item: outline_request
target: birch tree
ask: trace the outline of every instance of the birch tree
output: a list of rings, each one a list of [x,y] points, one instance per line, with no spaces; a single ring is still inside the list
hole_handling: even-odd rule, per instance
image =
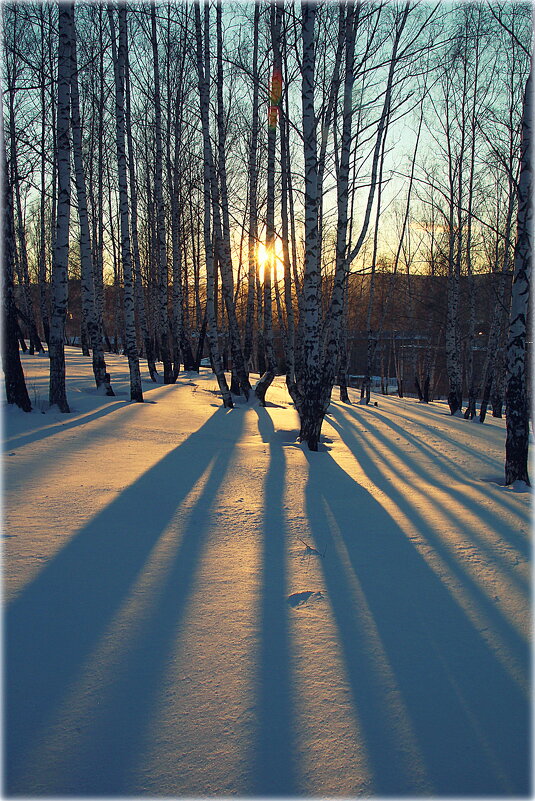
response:
[[[56,405],[63,414],[70,411],[66,394],[64,341],[68,294],[69,222],[70,214],[70,184],[71,180],[70,165],[70,97],[72,77],[72,64],[71,51],[74,4],[71,2],[59,3],[59,29],[57,89],[56,157],[58,194],[57,207],[57,217],[52,266],[52,290],[49,345],[50,369],[49,401],[51,406]]]
[[[264,267],[263,284],[263,335],[266,363],[266,368],[255,389],[255,393],[261,404],[265,406],[265,395],[276,374],[276,359],[274,345],[272,313],[272,281],[275,271],[275,157],[277,124],[282,93],[282,65],[280,45],[280,37],[282,17],[282,3],[273,0],[270,11],[270,23],[271,43],[273,54],[273,68],[271,81],[270,102],[268,116],[267,172],[266,240],[265,245],[267,256]]]
[[[490,259],[496,274],[493,305],[487,343],[487,353],[482,373],[482,391],[479,418],[481,424],[485,421],[488,405],[492,398],[492,415],[502,417],[505,365],[505,352],[509,319],[509,296],[514,255],[515,219],[520,163],[519,156],[520,148],[521,120],[524,74],[527,52],[517,45],[513,38],[502,31],[499,63],[499,74],[503,81],[497,82],[499,94],[507,92],[507,123],[504,130],[503,115],[498,108],[492,116],[492,125],[485,129],[485,137],[489,150],[485,166],[490,177],[488,199],[493,212],[488,215],[494,223],[492,251]],[[510,18],[513,35],[515,27],[515,11],[512,7]]]
[[[282,81],[282,91],[279,110],[280,127],[281,201],[281,230],[284,277],[284,303],[286,315],[286,335],[284,339],[284,351],[286,366],[286,385],[289,393],[295,403],[298,399],[298,393],[295,381],[295,319],[292,286],[292,258],[294,267],[296,262],[295,243],[295,221],[293,217],[293,209],[290,170],[289,125],[288,113],[287,70],[281,75]],[[295,287],[296,294],[300,297],[300,288],[296,282]],[[292,256],[290,254],[290,237],[292,244]]]
[[[128,155],[130,214],[130,220],[132,255],[132,261],[134,280],[135,303],[144,351],[151,380],[157,384],[158,376],[156,367],[153,340],[150,334],[147,320],[138,232],[138,202],[137,181],[135,165],[135,154],[132,129],[130,78],[130,71],[128,53],[127,48],[126,57],[125,82],[125,120]]]
[[[251,123],[248,158],[248,194],[249,198],[248,245],[247,303],[244,342],[244,359],[246,368],[249,368],[250,363],[253,352],[253,336],[257,263],[256,255],[257,251],[258,233],[257,207],[258,201],[258,172],[257,161],[259,129],[259,79],[258,64],[260,4],[255,2],[253,25],[252,86],[252,100]]]
[[[154,196],[156,211],[157,239],[157,248],[158,302],[159,306],[158,325],[160,356],[163,363],[165,384],[173,383],[174,377],[169,347],[168,288],[168,272],[166,238],[165,212],[163,194],[163,162],[160,76],[155,4],[151,3],[150,7],[151,25],[151,41],[153,65],[154,87],[154,107],[155,121],[154,125],[155,147],[154,176]]]
[[[507,354],[506,421],[507,434],[506,439],[505,480],[506,486],[520,480],[529,485],[528,466],[529,426],[529,414],[526,372],[527,354],[526,332],[529,305],[533,239],[533,189],[532,170],[533,128],[532,69],[531,65],[524,96],[522,122],[521,163],[518,187],[517,236],[514,258],[514,270]]]
[[[47,49],[45,30],[45,10],[42,4],[39,11],[40,53],[40,74],[39,78],[40,90],[41,131],[40,136],[40,190],[41,194],[39,210],[40,233],[39,248],[39,264],[38,271],[40,312],[45,340],[48,347],[49,339],[49,315],[47,285],[47,242],[46,219],[46,143],[47,119],[49,108],[46,95],[47,91],[45,76],[45,69]]]
[[[315,69],[315,45],[314,32],[317,9],[316,4],[301,2],[302,82],[301,88],[304,165],[304,211],[305,215],[304,232],[305,243],[302,288],[302,311],[299,322],[300,335],[299,360],[296,370],[296,380],[298,393],[296,397],[301,426],[299,438],[306,442],[310,450],[314,451],[318,449],[321,427],[326,410],[322,392],[320,337],[321,333],[321,268],[319,244],[319,215],[317,135],[314,101]]]
[[[237,379],[236,386],[248,399],[251,388],[244,360],[234,302],[234,282],[230,235],[230,226],[226,161],[226,147],[225,120],[223,100],[223,58],[222,13],[221,0],[216,3],[217,59],[217,113],[216,117],[218,136],[218,150],[217,173],[211,147],[206,151],[210,161],[210,169],[213,217],[213,226],[216,246],[217,260],[219,264],[221,277],[221,290],[227,314],[233,371]],[[206,25],[205,47],[208,43],[208,27]],[[205,4],[205,18],[208,19],[208,6]]]
[[[167,155],[168,181],[170,194],[172,254],[172,323],[173,345],[173,377],[175,381],[178,376],[181,356],[185,371],[196,370],[189,333],[189,322],[187,304],[188,281],[186,252],[183,246],[184,234],[184,214],[181,208],[184,198],[183,156],[185,132],[184,116],[186,95],[186,60],[187,56],[186,37],[184,32],[179,40],[178,53],[173,53],[170,30],[170,18],[171,4],[168,4],[167,90],[168,94]],[[177,61],[177,85],[172,86],[170,67],[171,61]],[[171,152],[171,130],[174,137],[174,153]]]
[[[328,408],[338,366],[340,333],[343,319],[345,281],[349,266],[359,252],[367,232],[378,182],[379,161],[392,104],[395,71],[401,58],[406,57],[409,45],[401,49],[401,40],[412,8],[408,2],[395,14],[392,46],[382,107],[375,129],[370,184],[361,229],[355,245],[351,247],[346,238],[342,246],[342,238],[347,234],[348,196],[345,174],[351,146],[353,113],[353,105],[350,99],[354,77],[354,45],[361,7],[349,6],[346,15],[346,60],[344,84],[344,111],[345,139],[343,132],[340,160],[345,159],[343,169],[339,169],[337,192],[337,212],[338,218],[336,267],[327,318],[323,327],[321,317],[321,262],[320,257],[317,137],[314,104],[314,24],[316,7],[302,4],[302,110],[305,177],[305,249],[299,329],[299,354],[296,362],[297,406],[301,423],[300,439],[306,441],[310,450],[317,450],[323,419]],[[344,13],[342,5],[339,12]]]
[[[26,385],[20,357],[18,341],[18,328],[17,313],[14,294],[14,222],[12,189],[9,178],[10,172],[7,160],[3,135],[3,126],[0,126],[0,132],[3,162],[3,312],[2,363],[3,368],[7,403],[16,405],[26,412],[30,412],[32,408]]]
[[[125,67],[127,52],[127,28],[126,7],[123,3],[119,5],[119,39],[117,47],[115,36],[115,25],[113,11],[113,4],[108,4],[108,11],[114,68],[115,88],[116,150],[117,159],[121,244],[121,256],[124,284],[123,289],[125,328],[125,352],[128,359],[130,378],[130,397],[132,401],[143,402],[143,396],[136,339],[134,295],[129,223],[129,208],[125,143],[124,93]]]
[[[75,21],[73,17],[71,51],[72,64],[71,79],[71,120],[73,156],[78,205],[80,257],[81,265],[81,291],[82,315],[92,352],[93,371],[97,388],[103,386],[107,396],[114,396],[106,366],[102,341],[102,333],[98,323],[95,301],[94,286],[94,274],[85,175],[82,152],[82,134],[80,116],[76,31]]]
[[[23,318],[29,341],[29,351],[32,356],[36,352],[44,352],[37,329],[30,286],[27,234],[21,189],[21,174],[25,171],[19,167],[20,155],[18,151],[18,138],[15,110],[15,101],[23,65],[19,54],[21,49],[20,39],[24,42],[25,20],[19,21],[21,13],[25,14],[25,9],[15,4],[11,10],[10,26],[11,46],[7,47],[7,26],[5,26],[4,61],[8,107],[11,183],[13,191],[15,238],[13,243],[15,259],[19,280],[19,313]]]
[[[445,145],[447,160],[447,191],[445,195],[447,210],[443,212],[448,240],[447,262],[448,272],[447,299],[447,317],[445,333],[446,364],[449,386],[448,403],[452,417],[462,415],[462,369],[459,321],[460,288],[462,257],[463,232],[464,166],[465,152],[466,86],[460,88],[456,96],[453,81],[453,64],[446,65],[443,81],[444,103],[442,108]],[[457,151],[453,130],[459,119],[460,140]],[[454,101],[460,97],[460,110]],[[464,82],[467,76],[465,70]]]
[[[208,340],[212,362],[223,401],[223,405],[227,408],[233,408],[233,402],[223,369],[220,352],[215,312],[214,291],[214,280],[215,270],[212,233],[211,205],[212,169],[213,163],[210,138],[209,113],[209,59],[204,59],[203,42],[199,0],[195,1],[194,6],[196,41],[196,59],[203,144],[203,187],[204,207],[203,224],[206,276],[206,312]],[[205,38],[205,47],[208,40],[208,4],[204,7]]]

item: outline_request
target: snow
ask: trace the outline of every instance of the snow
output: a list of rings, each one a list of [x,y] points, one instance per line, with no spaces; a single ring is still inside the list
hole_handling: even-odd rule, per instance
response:
[[[531,494],[528,486],[503,487],[504,421],[490,417],[479,427],[450,414],[447,405],[372,394],[372,406],[362,406],[350,388],[351,407],[333,400],[323,428],[324,446],[313,454],[297,443],[298,419],[280,378],[269,392],[267,408],[239,402],[230,412],[222,408],[213,374],[181,374],[176,386],[153,385],[143,369],[145,404],[130,404],[126,359],[106,354],[117,398],[105,398],[94,389],[89,360],[67,347],[69,415],[47,409],[48,360],[24,355],[23,363],[35,412],[5,408],[4,507],[5,699],[6,793],[26,795],[273,796],[529,795],[530,787],[530,548]]]

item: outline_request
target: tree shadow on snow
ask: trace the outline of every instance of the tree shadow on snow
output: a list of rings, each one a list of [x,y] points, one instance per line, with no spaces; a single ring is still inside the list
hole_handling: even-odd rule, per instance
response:
[[[365,421],[370,434],[379,442],[391,450],[403,463],[406,469],[407,491],[415,479],[423,479],[428,486],[437,488],[457,502],[453,509],[472,511],[477,521],[477,525],[471,525],[450,507],[448,503],[433,496],[432,503],[442,515],[449,518],[458,526],[464,529],[467,543],[471,541],[505,572],[509,581],[518,586],[525,595],[529,589],[528,583],[512,570],[509,563],[498,555],[496,551],[487,541],[484,532],[491,531],[504,532],[501,535],[518,554],[526,558],[530,558],[530,544],[525,536],[509,527],[505,533],[502,519],[483,503],[478,501],[478,495],[472,491],[473,478],[461,469],[453,467],[457,484],[451,480],[452,467],[448,465],[449,459],[441,454],[421,440],[390,421],[386,420],[372,424],[369,419]],[[365,449],[373,450],[374,444],[358,428],[351,426],[351,435],[347,429],[347,422],[337,409],[330,419],[331,424],[348,446],[354,448],[358,440],[358,457],[362,456]],[[409,444],[433,461],[433,472],[429,471],[419,460],[412,457],[385,434],[385,426],[404,437]],[[369,460],[370,468],[380,481],[381,469]],[[519,510],[514,510],[528,525],[529,519]],[[391,493],[399,495],[393,487]]]
[[[295,769],[293,758],[294,748],[292,699],[293,695],[290,663],[287,565],[287,528],[283,513],[286,461],[281,440],[275,436],[273,422],[265,408],[255,407],[258,417],[258,428],[263,441],[269,444],[269,466],[264,485],[264,517],[262,551],[262,571],[260,621],[259,666],[257,678],[258,708],[259,712],[257,741],[252,760],[253,765],[252,794],[267,796],[290,796],[296,794]]]
[[[473,485],[474,481],[485,481],[487,473],[475,475],[459,464],[458,460],[438,450],[437,445],[430,444],[430,437],[439,436],[440,442],[445,441],[454,446],[456,452],[461,451],[474,457],[474,447],[467,446],[461,439],[468,432],[471,437],[477,435],[478,439],[483,439],[482,449],[477,450],[477,460],[486,462],[492,469],[496,469],[496,460],[484,453],[488,429],[477,422],[463,421],[466,425],[458,428],[459,439],[445,437],[443,429],[438,433],[429,422],[429,418],[425,421],[427,425],[417,421],[420,430],[418,434],[409,432],[403,422],[415,423],[415,421],[398,412],[383,414],[368,406],[359,406],[350,410],[344,407],[345,416],[339,407],[332,407],[329,411],[329,422],[333,417],[342,425],[346,425],[349,417],[361,424],[369,426],[374,422],[376,427],[370,432],[374,435],[387,426],[400,435],[444,469],[425,475],[426,480],[438,484],[439,476],[449,476],[452,472],[457,475],[460,483],[465,484],[469,482]],[[510,505],[507,498],[501,498],[500,503],[522,517],[528,525],[530,521],[529,514],[524,515],[518,507]],[[396,424],[392,418],[392,414],[397,414],[401,419],[401,424]],[[390,438],[386,441],[389,447],[395,447],[395,442]],[[355,433],[361,433],[357,427]],[[404,452],[403,459],[408,456]],[[454,416],[454,420],[460,420]]]
[[[48,462],[54,460],[59,453],[61,459],[66,459],[83,452],[86,432],[82,429],[73,436],[59,438],[53,435],[63,434],[67,430],[80,427],[95,420],[105,418],[97,428],[87,433],[93,443],[100,441],[103,453],[113,440],[120,440],[123,427],[132,424],[133,419],[141,413],[147,401],[143,404],[119,401],[104,408],[69,421],[58,423],[22,436],[22,440],[10,445],[10,449],[48,439],[47,450],[41,458],[28,461],[11,461],[5,475],[5,492],[27,485],[31,482],[39,483],[40,474],[48,469]],[[123,411],[120,415],[114,414],[118,411]]]
[[[171,650],[180,629],[187,600],[193,588],[206,539],[210,511],[244,424],[242,413],[220,409],[195,433],[143,475],[72,538],[10,605],[5,616],[5,788],[8,794],[32,793],[31,778],[27,772],[28,756],[39,736],[45,736],[48,725],[137,581],[161,535],[192,488],[212,463],[210,474],[188,522],[162,586],[158,587],[157,602],[123,655],[117,673],[111,678],[106,703],[91,712],[81,746],[49,787],[39,789],[40,793],[56,795],[110,795],[127,793],[145,743],[146,731]]]
[[[501,611],[465,568],[463,564],[451,551],[445,542],[437,533],[435,528],[427,523],[425,518],[411,500],[410,474],[412,470],[419,472],[422,478],[429,479],[418,463],[400,451],[399,454],[404,461],[407,469],[407,480],[404,492],[400,492],[395,486],[389,483],[389,497],[412,522],[417,530],[432,547],[453,575],[475,600],[487,619],[492,621],[494,630],[507,645],[509,651],[519,663],[528,668],[529,649],[525,640],[516,629],[512,627]],[[331,421],[333,427],[358,460],[369,479],[379,486],[383,485],[385,481],[383,471],[369,456],[365,437],[354,428]],[[483,526],[491,530],[496,527],[499,531],[500,521],[488,510],[478,505],[474,511]],[[526,556],[530,555],[524,540],[515,532],[510,531],[508,535],[509,543]],[[430,501],[440,513],[448,515],[456,526],[462,526],[462,521],[452,515],[447,506],[437,503],[434,499]],[[508,581],[517,585],[518,591],[522,593],[526,604],[529,599],[527,595],[528,588],[516,576],[513,583],[509,570]],[[458,500],[462,506],[468,503],[466,496],[444,485],[442,489]],[[479,549],[483,547],[482,538],[470,533],[465,525],[465,535],[467,544],[472,539]],[[492,554],[493,560],[503,572],[506,562],[498,557],[485,545],[484,549],[488,554]],[[395,452],[397,448],[388,440],[383,438],[390,449]],[[373,431],[374,435],[381,438],[378,431]]]
[[[50,416],[43,415],[39,420],[42,426],[26,433],[15,435],[6,439],[4,443],[4,451],[6,451],[21,447],[28,444],[33,444],[61,432],[89,423],[123,409],[128,406],[133,405],[130,401],[122,399],[117,399],[104,404],[100,408],[80,415],[76,412],[68,413],[71,415],[65,415],[65,419],[58,421],[50,422]]]
[[[388,417],[395,416],[399,418],[402,424],[406,422],[418,425],[431,436],[436,434],[437,419],[430,415],[431,409],[438,417],[438,423],[449,426],[446,431],[442,426],[440,433],[440,439],[452,445],[458,450],[473,457],[474,449],[463,441],[468,426],[470,437],[475,438],[481,441],[481,449],[478,453],[479,460],[493,466],[495,465],[495,460],[484,452],[487,445],[488,429],[488,424],[482,424],[477,421],[468,421],[462,416],[451,415],[448,410],[443,411],[434,406],[428,406],[415,401],[409,405],[402,404],[388,409]],[[353,407],[352,412],[365,410],[384,421],[385,415],[373,407],[367,406]]]
[[[389,514],[366,490],[355,482],[328,454],[305,453],[310,464],[306,492],[308,520],[317,544],[327,543],[326,557],[321,560],[327,591],[340,636],[357,723],[362,734],[376,795],[399,795],[528,795],[530,786],[529,705],[527,697],[474,626],[438,574],[434,572]],[[370,463],[358,453],[363,468],[373,481]],[[529,658],[527,647],[523,653],[526,669]],[[424,520],[418,520],[418,528],[426,526]]]
[[[96,409],[80,412],[76,408],[76,395],[67,387],[67,395],[71,408],[70,412],[62,415],[60,420],[50,420],[53,415],[49,412],[40,416],[34,416],[37,427],[28,432],[14,435],[5,439],[4,444],[4,451],[30,444],[46,439],[58,433],[84,425],[123,409],[139,409],[144,406],[131,401],[127,391],[116,396],[113,400],[109,397],[99,395],[93,389],[88,393],[95,399],[101,397],[101,405]],[[163,385],[151,384],[147,387],[143,387],[144,399],[144,404],[156,404],[156,401],[146,399],[146,394]]]

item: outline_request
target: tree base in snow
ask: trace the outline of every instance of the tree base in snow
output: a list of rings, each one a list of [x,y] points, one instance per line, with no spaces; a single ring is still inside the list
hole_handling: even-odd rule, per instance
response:
[[[273,381],[275,377],[275,369],[268,369],[262,376],[258,382],[255,388],[255,395],[259,401],[262,406],[265,406],[265,396],[269,387]]]
[[[462,396],[460,392],[455,390],[453,390],[448,393],[447,402],[452,416],[462,416]]]
[[[322,426],[325,413],[322,405],[318,404],[313,404],[305,401],[304,408],[298,410],[301,424],[299,437],[299,441],[306,443],[310,451],[318,451]]]

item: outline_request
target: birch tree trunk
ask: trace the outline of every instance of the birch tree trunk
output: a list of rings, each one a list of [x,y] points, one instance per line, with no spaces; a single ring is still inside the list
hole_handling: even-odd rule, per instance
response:
[[[49,94],[52,141],[53,164],[52,169],[51,204],[50,244],[51,262],[51,275],[52,273],[52,265],[55,243],[57,216],[58,187],[56,162],[57,156],[57,128],[56,124],[57,118],[57,87],[52,79],[49,84],[50,89]],[[54,37],[48,36],[48,63],[49,73],[52,77],[57,69],[57,53],[54,49]],[[48,21],[49,31],[55,25],[53,3],[48,4]]]
[[[517,165],[517,144],[515,138],[515,127],[512,121],[514,101],[510,100],[510,112],[508,160],[506,169],[507,177],[507,211],[502,231],[500,231],[500,212],[503,205],[497,187],[496,230],[495,256],[497,270],[500,259],[500,242],[503,235],[504,249],[501,270],[497,277],[497,285],[487,345],[487,354],[482,375],[483,390],[481,399],[479,421],[484,422],[493,387],[495,387],[495,398],[501,397],[503,402],[502,386],[505,369],[504,352],[508,330],[508,316],[509,310],[506,302],[509,276],[514,255],[514,248],[512,244],[512,233],[514,226],[514,211],[517,198],[517,187],[519,175],[519,165]],[[496,408],[497,416],[501,417],[501,411],[497,412],[498,404],[493,402],[493,414]],[[514,83],[509,96],[514,97]]]
[[[213,212],[213,222],[217,253],[221,277],[221,290],[227,314],[232,364],[232,369],[238,379],[239,388],[247,399],[251,390],[242,350],[234,300],[234,283],[230,236],[230,226],[226,164],[226,148],[225,115],[223,101],[223,55],[222,32],[222,13],[221,0],[216,3],[217,49],[217,110],[218,154],[217,175],[211,148],[211,181]]]
[[[246,369],[249,367],[253,351],[253,336],[255,301],[257,259],[256,259],[258,235],[257,209],[258,199],[258,175],[257,160],[259,125],[259,93],[258,50],[260,3],[255,3],[253,26],[253,44],[252,75],[253,89],[251,131],[248,161],[249,202],[248,259],[247,299],[244,345],[244,358]]]
[[[289,208],[290,191],[288,169],[290,161],[289,154],[289,145],[287,133],[287,120],[283,111],[280,118],[281,179],[281,227],[284,273],[284,302],[286,314],[286,335],[284,343],[285,349],[286,373],[286,385],[294,404],[298,396],[295,377],[295,319],[293,302],[291,265],[289,241],[290,241]],[[282,101],[285,96],[284,83],[281,101],[281,108],[285,109]]]
[[[470,38],[470,46],[473,51],[473,65],[469,64],[467,51],[465,55],[464,68],[465,73],[470,69],[470,89],[473,94],[470,115],[470,146],[466,234],[466,260],[468,280],[469,302],[469,320],[467,346],[468,350],[467,371],[468,404],[464,415],[465,419],[473,420],[477,415],[476,404],[479,393],[481,378],[476,372],[474,361],[474,356],[476,321],[476,290],[473,269],[472,244],[475,170],[477,132],[479,123],[477,106],[480,74],[480,45],[481,7],[474,7],[478,9],[475,13],[479,15],[476,23],[477,27]],[[467,40],[469,35],[469,19],[465,21],[466,29],[464,34]]]
[[[129,223],[129,211],[125,141],[124,92],[125,68],[127,53],[127,29],[126,8],[125,4],[119,4],[119,39],[117,48],[115,38],[115,26],[113,16],[113,5],[109,3],[108,8],[114,68],[115,88],[116,145],[118,172],[121,245],[121,256],[123,275],[124,320],[125,338],[124,349],[128,358],[130,378],[130,399],[135,402],[143,402],[143,396],[136,339],[134,295]]]
[[[53,253],[49,355],[50,359],[50,374],[49,401],[51,406],[56,405],[62,413],[70,412],[66,394],[64,342],[68,295],[68,267],[70,200],[70,150],[69,131],[71,72],[72,68],[71,55],[71,44],[74,4],[71,2],[59,3],[59,42],[58,46],[56,152],[58,196],[56,229]]]
[[[31,355],[44,351],[37,329],[32,298],[30,288],[28,253],[25,227],[19,180],[15,179],[13,186],[14,190],[16,210],[16,224],[19,256],[21,300],[23,305],[25,322],[28,332],[30,346],[29,351]],[[16,152],[13,144],[13,157],[16,159]],[[16,161],[15,162],[15,172],[16,170]]]
[[[173,291],[172,319],[173,323],[174,362],[173,377],[176,382],[180,368],[180,355],[181,353],[185,371],[195,370],[195,363],[185,319],[185,303],[182,282],[183,269],[182,264],[182,249],[181,245],[182,235],[181,214],[179,206],[180,188],[179,189],[178,152],[176,152],[174,159],[174,178],[172,190],[171,211],[171,216],[173,252],[172,257]],[[177,122],[175,132],[176,151],[181,140],[180,128]],[[184,281],[187,285],[187,276]]]
[[[19,182],[16,178],[13,186],[14,190],[16,211],[16,224],[19,259],[20,277],[19,282],[21,293],[20,299],[24,310],[24,320],[27,330],[30,344],[29,351],[30,355],[44,351],[37,329],[30,287],[28,252],[26,240],[26,233],[24,223],[24,217]]]
[[[322,398],[321,361],[321,286],[318,217],[319,210],[316,114],[314,109],[315,51],[314,29],[317,9],[316,5],[302,0],[301,6],[302,22],[301,28],[302,44],[302,123],[305,177],[304,207],[305,211],[305,243],[302,288],[302,314],[300,318],[300,351],[299,368],[296,378],[298,394],[296,403],[301,425],[299,439],[306,442],[311,451],[317,451],[323,419],[327,409]]]
[[[19,172],[17,138],[15,114],[15,97],[17,76],[19,72],[19,63],[16,40],[10,48],[11,58],[4,61],[8,98],[10,138],[10,165],[12,178],[11,182],[13,195],[13,207],[15,230],[15,239],[13,243],[17,257],[20,293],[19,298],[20,311],[25,324],[29,340],[29,351],[31,356],[36,352],[44,352],[37,330],[33,305],[30,289],[28,254],[25,224],[20,185],[21,181]],[[20,30],[18,19],[19,7],[15,4],[12,8],[13,20],[13,39],[17,40]]]
[[[348,392],[348,354],[347,331],[345,324],[341,332],[339,347],[339,361],[337,375],[337,381],[339,388],[340,401],[349,404],[351,403]],[[344,306],[346,303],[346,297],[347,289],[344,298]]]
[[[382,182],[385,148],[385,139],[382,144],[379,171],[379,182],[377,192],[377,202],[373,241],[373,248],[372,252],[370,286],[366,321],[367,345],[366,371],[362,382],[361,393],[361,403],[369,405],[371,397],[371,377],[375,360],[375,355],[378,342],[378,332],[372,331],[372,316],[375,291],[377,264],[378,238],[381,212],[382,190]]]
[[[71,115],[72,145],[78,205],[80,258],[81,264],[81,292],[82,314],[92,352],[93,371],[97,387],[104,387],[107,396],[114,396],[105,362],[101,331],[98,325],[95,307],[93,265],[90,232],[87,204],[86,182],[82,154],[82,138],[78,83],[78,72],[75,22],[73,17],[72,30],[71,53],[72,62],[71,85]]]
[[[524,96],[522,120],[521,163],[518,187],[517,237],[515,250],[509,333],[507,348],[506,427],[505,484],[509,485],[516,481],[523,481],[529,485],[528,467],[529,423],[528,395],[526,381],[526,335],[529,304],[532,258],[533,212],[532,149],[533,145],[532,128],[533,123],[532,70],[531,64]]]
[[[163,161],[162,138],[161,107],[160,77],[158,47],[156,25],[156,7],[154,2],[150,4],[151,25],[151,38],[154,76],[155,146],[154,181],[154,196],[156,208],[157,238],[158,289],[159,311],[158,319],[159,328],[160,357],[163,363],[164,373],[164,384],[173,383],[174,377],[169,346],[168,289],[168,274],[163,187]]]
[[[453,139],[450,115],[450,99],[448,93],[445,98],[446,128],[449,191],[448,204],[448,269],[447,314],[445,337],[446,359],[446,368],[449,384],[448,403],[452,417],[462,415],[462,374],[459,329],[459,297],[462,251],[462,192],[463,188],[462,175],[463,143],[456,160],[453,150]],[[461,121],[461,142],[464,143],[464,126]],[[457,210],[457,221],[455,217],[455,210]]]
[[[348,225],[350,160],[353,116],[354,60],[355,42],[358,19],[353,6],[348,6],[343,28],[345,47],[344,90],[342,112],[342,130],[337,177],[337,222],[336,245],[336,264],[335,279],[331,301],[329,336],[326,349],[326,362],[329,372],[325,379],[334,383],[336,368],[345,375],[347,360],[347,346],[345,336],[341,343],[340,334],[343,323],[346,299],[348,266],[347,257]],[[347,386],[340,376],[340,391],[342,400],[348,402]]]
[[[104,305],[104,166],[104,111],[102,103],[96,103],[94,107],[97,115],[97,176],[94,247],[94,290],[95,310],[100,337],[104,336],[108,348],[109,342],[103,325]],[[104,24],[105,10],[99,4],[98,12],[99,49],[98,68],[98,95],[103,98],[105,85],[104,68]]]
[[[504,344],[504,338],[505,319],[507,314],[506,299],[506,289],[508,281],[508,271],[505,267],[509,260],[507,257],[502,271],[498,276],[498,285],[496,289],[496,299],[494,305],[490,329],[487,344],[487,354],[483,371],[483,390],[480,405],[479,421],[484,424],[494,382],[499,379],[498,369],[503,363],[502,353]],[[506,251],[509,246],[506,242]]]
[[[180,354],[181,354],[185,372],[195,370],[195,364],[189,334],[189,327],[187,319],[187,305],[185,301],[182,283],[183,279],[182,243],[183,237],[183,222],[184,216],[181,210],[181,204],[183,193],[181,182],[180,164],[181,150],[183,138],[183,92],[184,88],[183,77],[185,70],[186,47],[183,41],[180,53],[180,84],[178,90],[178,102],[175,103],[173,128],[175,141],[173,161],[171,165],[171,155],[169,150],[169,172],[171,195],[172,262],[173,288],[172,320],[173,324],[173,348],[174,358],[173,377],[176,382],[180,368]],[[184,277],[184,286],[187,291],[188,278],[186,273]],[[171,103],[169,103],[169,118],[171,115]]]
[[[2,359],[7,403],[16,405],[26,412],[30,412],[32,408],[21,363],[18,342],[18,324],[14,293],[14,222],[12,189],[10,185],[8,168],[2,129],[0,126],[3,164],[3,221],[4,244],[3,261],[3,320]]]
[[[234,407],[224,372],[220,353],[215,313],[214,292],[214,283],[215,268],[211,227],[211,165],[212,161],[209,120],[209,76],[203,62],[203,52],[202,35],[199,0],[194,3],[196,39],[197,70],[199,91],[201,122],[203,141],[203,154],[204,170],[203,177],[204,221],[203,225],[206,273],[206,311],[207,333],[211,359],[222,397],[224,407],[230,408]],[[208,5],[205,3],[205,28],[207,28],[208,16]]]
[[[273,53],[273,66],[268,124],[267,161],[266,251],[267,257],[264,267],[263,286],[263,334],[266,362],[266,368],[255,389],[255,394],[262,406],[265,406],[265,395],[276,374],[276,361],[274,345],[272,314],[272,279],[275,273],[275,158],[277,123],[282,92],[282,65],[280,49],[280,35],[282,15],[282,5],[280,1],[273,0],[270,11],[271,42]]]
[[[138,234],[138,199],[136,178],[134,145],[132,133],[131,110],[130,75],[128,52],[127,48],[126,58],[125,81],[125,118],[128,155],[130,202],[130,221],[134,282],[135,302],[140,330],[150,377],[153,382],[157,383],[158,375],[156,367],[153,341],[148,328],[143,282]]]
[[[45,64],[46,51],[45,44],[45,30],[44,9],[41,5],[39,21],[40,25],[41,61],[40,90],[41,112],[41,129],[40,146],[41,150],[40,169],[40,188],[41,192],[40,205],[40,231],[38,276],[39,280],[39,291],[40,311],[45,339],[48,347],[49,339],[49,315],[47,289],[47,273],[46,198],[46,152],[45,148],[46,136],[48,103],[46,101]]]
[[[334,121],[335,113],[341,80],[340,71],[344,49],[347,37],[347,22],[344,12],[343,4],[339,5],[337,46],[334,57],[333,75],[329,88],[327,102],[323,119],[320,122],[320,132],[318,152],[318,194],[320,201],[318,225],[320,240],[322,236],[323,204],[323,189],[327,150],[331,125]],[[353,19],[354,5],[350,4],[348,9],[349,17]]]

